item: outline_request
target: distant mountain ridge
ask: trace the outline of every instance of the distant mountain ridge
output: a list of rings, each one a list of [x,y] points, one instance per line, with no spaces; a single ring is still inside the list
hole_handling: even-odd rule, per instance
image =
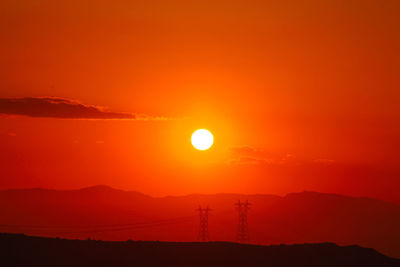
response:
[[[42,236],[87,239],[126,240],[196,241],[198,231],[198,215],[195,210],[201,205],[212,208],[209,219],[210,240],[227,241],[235,241],[238,216],[234,204],[239,200],[247,200],[252,204],[248,216],[250,239],[252,243],[263,244],[332,242],[343,245],[359,245],[373,248],[387,255],[400,258],[400,205],[379,200],[313,192],[292,193],[285,196],[267,195],[214,194],[210,195],[198,194],[183,196],[151,197],[135,191],[124,191],[105,186],[96,186],[75,190],[27,189],[0,190],[0,232],[23,233]]]

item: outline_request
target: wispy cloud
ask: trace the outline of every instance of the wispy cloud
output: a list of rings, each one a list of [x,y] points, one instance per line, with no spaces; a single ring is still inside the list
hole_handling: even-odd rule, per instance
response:
[[[166,120],[169,118],[147,115],[149,114],[142,114],[118,112],[112,112],[98,106],[83,104],[77,101],[63,98],[53,97],[40,97],[36,98],[32,97],[27,97],[25,98],[0,98],[0,114],[15,115],[19,115],[33,117],[51,118],[70,119],[119,119],[142,120]]]
[[[314,164],[333,164],[335,161],[328,159],[310,159],[297,157],[290,153],[280,154],[272,153],[264,149],[247,146],[240,146],[238,147],[233,147],[230,149],[231,155],[230,164],[240,165],[244,164],[248,165],[255,164],[260,164],[283,165],[291,165]]]

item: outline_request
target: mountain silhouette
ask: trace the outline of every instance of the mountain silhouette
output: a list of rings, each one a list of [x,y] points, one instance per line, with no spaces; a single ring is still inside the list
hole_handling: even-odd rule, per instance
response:
[[[133,241],[117,242],[90,240],[70,240],[55,238],[34,237],[22,235],[0,234],[0,263],[4,266],[282,266],[296,267],[301,266],[324,266],[329,267],[338,266],[343,267],[366,266],[383,267],[400,266],[400,260],[387,257],[373,250],[356,246],[338,246],[331,243],[266,246],[251,245],[223,242],[190,243],[174,242]]]
[[[105,186],[96,186],[77,190],[59,190],[37,189],[5,190],[0,192],[0,232],[13,233],[23,233],[40,236],[85,239],[98,239],[114,241],[133,240],[151,240],[187,242],[196,241],[198,230],[198,215],[195,210],[201,205],[212,208],[209,219],[210,239],[216,241],[235,241],[238,217],[234,204],[239,200],[247,200],[252,204],[248,216],[250,243],[268,245],[272,244],[315,243],[331,242],[341,245],[358,245],[375,249],[388,256],[400,258],[400,205],[368,198],[360,198],[313,192],[304,192],[289,194],[285,196],[264,195],[216,194],[207,195],[195,194],[185,196],[151,197],[138,192],[118,190]]]

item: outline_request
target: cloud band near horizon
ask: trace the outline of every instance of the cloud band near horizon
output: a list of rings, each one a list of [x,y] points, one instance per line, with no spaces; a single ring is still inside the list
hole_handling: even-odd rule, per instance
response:
[[[142,114],[118,112],[111,112],[97,106],[83,104],[78,101],[55,97],[27,97],[23,98],[0,98],[0,114],[25,116],[41,118],[79,119],[119,119],[142,120],[167,120],[163,117],[158,117]]]

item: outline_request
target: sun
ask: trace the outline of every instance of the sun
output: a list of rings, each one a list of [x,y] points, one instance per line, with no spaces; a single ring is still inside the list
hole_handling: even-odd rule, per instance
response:
[[[197,130],[193,133],[191,138],[191,142],[194,147],[199,150],[205,150],[209,149],[212,145],[214,140],[213,136],[210,131],[209,131],[205,129],[200,129],[198,130]]]

